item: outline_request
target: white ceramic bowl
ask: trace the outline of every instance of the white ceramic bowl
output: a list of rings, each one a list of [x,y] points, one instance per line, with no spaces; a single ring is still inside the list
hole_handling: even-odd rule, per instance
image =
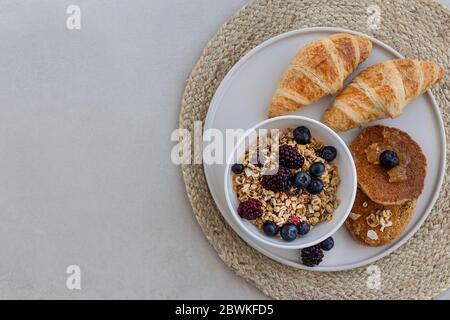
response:
[[[357,179],[355,165],[351,154],[345,142],[332,130],[323,124],[315,120],[300,116],[283,116],[263,121],[247,131],[240,139],[231,153],[226,166],[224,181],[225,185],[225,192],[226,200],[233,217],[239,226],[249,235],[256,240],[260,242],[274,247],[288,249],[298,249],[308,247],[318,243],[324,240],[336,232],[344,223],[350,212],[356,195],[357,185]],[[231,168],[232,164],[243,155],[247,146],[253,142],[255,137],[255,133],[262,129],[279,129],[281,130],[291,128],[293,129],[299,126],[305,126],[309,128],[313,137],[315,137],[322,141],[327,145],[334,146],[337,150],[337,158],[333,161],[338,165],[339,175],[341,181],[337,191],[337,197],[340,201],[338,208],[336,208],[331,221],[323,222],[316,225],[306,236],[298,236],[297,239],[291,242],[286,242],[277,236],[272,238],[267,236],[260,230],[248,221],[240,217],[237,212],[239,202],[236,195],[233,191],[232,181],[233,175]]]

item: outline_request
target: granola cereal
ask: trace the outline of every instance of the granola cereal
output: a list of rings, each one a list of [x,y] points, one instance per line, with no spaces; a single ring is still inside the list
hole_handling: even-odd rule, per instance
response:
[[[368,246],[377,247],[385,245],[391,242],[397,238],[403,233],[409,222],[413,214],[415,207],[415,202],[408,202],[403,205],[395,205],[385,206],[374,202],[358,188],[353,206],[352,211],[345,223],[348,229],[355,239]]]
[[[323,184],[323,191],[318,194],[311,194],[305,189],[299,189],[292,185],[288,192],[276,192],[264,189],[261,183],[262,177],[267,174],[272,174],[276,173],[277,164],[276,149],[271,145],[272,139],[260,137],[256,144],[252,145],[242,158],[241,162],[245,168],[244,173],[233,177],[233,189],[241,203],[251,199],[259,200],[262,205],[262,216],[250,222],[261,229],[263,224],[268,221],[272,221],[279,227],[289,223],[297,224],[301,222],[308,222],[312,227],[321,222],[332,220],[333,213],[339,204],[336,194],[340,181],[338,173],[338,167],[332,162],[327,162],[318,155],[325,145],[320,140],[312,138],[310,143],[306,145],[297,144],[293,138],[293,129],[280,131],[279,146],[288,145],[296,148],[305,160],[301,169],[290,169],[292,176],[301,171],[307,172],[313,163],[320,162],[324,164],[325,172],[319,177]],[[258,159],[257,164],[253,159]]]

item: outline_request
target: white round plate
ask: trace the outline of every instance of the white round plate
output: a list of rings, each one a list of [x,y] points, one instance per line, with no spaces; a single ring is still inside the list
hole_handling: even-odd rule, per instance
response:
[[[377,121],[369,125],[380,124],[399,128],[409,133],[421,146],[429,162],[424,191],[418,200],[412,220],[403,235],[388,245],[376,248],[367,247],[354,240],[343,225],[334,235],[335,245],[333,250],[325,253],[325,257],[320,266],[313,268],[305,267],[299,262],[299,250],[275,249],[255,242],[234,222],[226,204],[223,178],[225,166],[220,164],[203,164],[210,191],[222,215],[238,235],[251,246],[268,257],[277,261],[293,267],[318,271],[337,271],[355,268],[369,264],[389,254],[406,242],[421,226],[430,212],[438,196],[445,171],[445,157],[446,143],[443,122],[436,101],[429,91],[411,103],[399,118]],[[311,41],[325,37],[337,32],[346,32],[365,36],[373,42],[373,51],[368,60],[359,67],[346,83],[355,75],[370,65],[394,58],[402,58],[401,54],[382,42],[363,34],[345,29],[324,27],[297,30],[279,35],[259,45],[242,58],[228,73],[218,88],[211,103],[207,116],[204,129],[218,129],[222,131],[240,128],[246,130],[266,118],[267,106],[276,87],[279,78],[297,51],[306,44]],[[320,120],[324,111],[334,100],[334,96],[329,96],[294,113],[300,115]],[[358,134],[359,128],[339,135],[346,143],[350,143]],[[225,154],[223,159],[228,159],[230,154]]]

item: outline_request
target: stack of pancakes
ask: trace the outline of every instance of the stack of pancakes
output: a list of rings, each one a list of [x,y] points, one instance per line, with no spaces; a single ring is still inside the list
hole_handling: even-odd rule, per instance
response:
[[[369,246],[382,246],[392,241],[401,235],[409,223],[416,205],[416,200],[423,191],[427,164],[426,158],[418,144],[406,133],[398,129],[381,126],[373,126],[363,130],[350,146],[355,162],[358,179],[358,190],[352,211],[346,222],[347,227],[356,239]],[[370,150],[375,150],[379,153],[389,150],[395,151],[400,159],[399,168],[395,168],[390,171],[379,164]]]

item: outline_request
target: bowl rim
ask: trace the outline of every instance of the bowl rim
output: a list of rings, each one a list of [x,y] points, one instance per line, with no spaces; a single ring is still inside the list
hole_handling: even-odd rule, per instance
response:
[[[271,247],[285,249],[300,249],[312,246],[321,242],[331,236],[342,226],[349,215],[352,209],[353,204],[356,197],[357,187],[357,175],[354,160],[349,148],[339,135],[326,125],[314,119],[308,117],[296,115],[285,115],[267,119],[257,123],[249,129],[240,137],[230,153],[225,166],[224,179],[224,189],[226,202],[233,218],[241,229],[248,235],[255,240]],[[284,121],[286,120],[297,120],[312,123],[316,125],[322,130],[335,139],[338,143],[342,145],[346,155],[350,161],[352,185],[351,195],[349,201],[349,206],[341,219],[334,222],[335,226],[329,231],[316,240],[300,244],[295,244],[296,241],[283,243],[276,243],[266,240],[263,234],[258,235],[255,233],[249,231],[242,218],[238,215],[237,211],[232,204],[229,189],[231,170],[235,153],[244,140],[254,131],[273,122]]]

